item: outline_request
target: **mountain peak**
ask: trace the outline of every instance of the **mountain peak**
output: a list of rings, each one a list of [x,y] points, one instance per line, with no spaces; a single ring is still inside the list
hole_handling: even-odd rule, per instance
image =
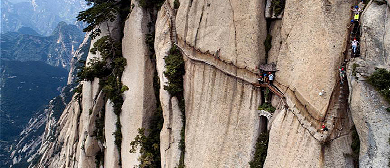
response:
[[[22,27],[20,28],[19,28],[17,32],[23,34],[33,35],[36,36],[40,36],[40,34],[39,34],[33,29],[29,27]]]

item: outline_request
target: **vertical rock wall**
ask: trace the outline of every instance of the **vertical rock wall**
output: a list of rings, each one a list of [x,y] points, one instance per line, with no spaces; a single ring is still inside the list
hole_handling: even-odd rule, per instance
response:
[[[278,61],[278,67],[279,71],[276,74],[276,80],[280,87],[284,89],[288,88],[296,93],[291,96],[296,96],[299,101],[305,106],[310,114],[317,119],[322,119],[327,109],[332,92],[338,77],[337,71],[343,60],[342,53],[346,46],[347,31],[346,27],[350,20],[351,12],[349,7],[353,4],[351,0],[345,0],[341,1],[333,0],[328,0],[324,1],[320,0],[309,1],[287,0],[283,17],[281,33],[282,45],[279,52]],[[317,95],[323,89],[327,94],[320,96]]]
[[[160,82],[160,99],[161,105],[163,112],[164,123],[160,135],[160,143],[161,163],[161,167],[166,168],[172,168],[177,166],[179,162],[180,156],[179,142],[181,138],[180,136],[180,132],[182,128],[182,123],[181,112],[179,108],[177,99],[176,97],[172,98],[169,94],[168,91],[164,90],[164,86],[168,81],[165,77],[163,73],[165,70],[165,62],[164,58],[167,56],[169,51],[173,44],[171,40],[172,35],[171,32],[171,20],[173,16],[168,14],[172,3],[165,2],[161,8],[158,14],[156,24],[155,43],[154,47],[156,52],[156,66],[158,75]]]
[[[326,144],[321,144],[306,128],[311,128],[317,131],[321,122],[328,111],[332,108],[331,98],[334,91],[337,90],[336,84],[339,79],[338,74],[338,70],[343,60],[343,52],[346,47],[347,31],[346,27],[348,24],[351,14],[350,7],[354,2],[350,0],[337,1],[333,0],[322,1],[318,0],[310,1],[305,1],[287,0],[282,21],[271,24],[271,33],[274,37],[272,41],[273,48],[270,51],[268,60],[272,62],[277,62],[277,68],[275,85],[284,92],[290,109],[296,112],[283,110],[275,116],[270,133],[270,139],[267,157],[265,167],[347,167],[352,166],[352,162],[351,158],[345,155],[351,153],[350,145],[351,141],[350,135],[348,132],[351,126],[348,111],[343,121],[342,131],[347,132]],[[304,116],[306,121],[309,121],[309,127],[303,127],[301,120],[294,114],[298,112]],[[324,89],[325,93],[321,97],[318,93]],[[281,30],[279,33],[274,30]]]
[[[125,23],[124,34],[122,45],[123,55],[127,60],[127,65],[124,72],[123,71],[122,81],[124,85],[128,86],[129,90],[124,92],[124,102],[122,108],[122,112],[120,116],[122,127],[122,149],[121,153],[122,159],[122,167],[133,167],[139,164],[138,158],[140,154],[138,153],[131,153],[129,152],[131,148],[130,144],[138,133],[137,129],[143,127],[148,129],[148,120],[156,108],[156,102],[153,87],[153,77],[155,69],[154,65],[152,65],[148,52],[149,52],[145,42],[145,34],[149,33],[148,24],[151,20],[149,14],[137,4],[137,1],[133,1],[134,7],[131,13]]]
[[[362,34],[360,44],[361,48],[361,56],[353,59],[349,64],[348,75],[350,83],[349,84],[351,92],[350,98],[350,102],[353,119],[360,139],[360,146],[359,167],[385,167],[389,166],[390,146],[389,142],[390,134],[390,114],[385,109],[390,106],[374,88],[365,81],[367,77],[374,72],[375,68],[384,68],[390,71],[390,10],[389,3],[380,5],[376,2],[372,2],[366,7],[361,19],[361,28]],[[352,67],[354,64],[359,66],[354,71]]]
[[[78,162],[77,167],[92,167],[96,165],[95,160],[95,155],[99,148],[97,140],[94,134],[94,122],[97,116],[95,115],[91,115],[90,111],[98,111],[102,110],[96,106],[102,107],[105,104],[101,100],[99,105],[98,103],[97,105],[98,95],[101,89],[99,85],[99,80],[100,79],[96,78],[92,81],[83,81],[82,96],[82,111],[79,118],[78,133],[79,131],[79,140],[77,144],[77,150],[76,154]],[[99,38],[107,35],[111,35],[115,39],[119,38],[118,20],[112,22],[102,23],[100,26],[101,32],[100,36],[91,41],[91,44],[95,43]],[[88,58],[87,56],[86,67],[88,64],[93,58],[101,59],[101,55],[97,52],[96,54],[89,53]],[[113,111],[106,110],[105,114],[113,113]],[[115,121],[107,121],[110,123],[115,123]],[[106,134],[106,136],[112,136],[112,134]],[[91,49],[94,46],[91,45]],[[85,151],[89,148],[90,150]],[[91,128],[91,123],[93,125]]]
[[[248,167],[253,154],[259,127],[259,118],[256,110],[260,102],[260,91],[249,82],[236,77],[240,68],[248,70],[251,74],[260,63],[265,62],[263,42],[266,34],[266,24],[264,16],[264,1],[218,1],[182,0],[175,21],[179,46],[183,52],[185,61],[184,92],[186,112],[185,139],[186,143],[185,156],[185,167]],[[221,67],[230,67],[230,69],[217,69]],[[212,66],[213,62],[219,66]],[[217,56],[218,60],[212,60]]]
[[[185,165],[189,167],[249,167],[248,163],[252,158],[257,136],[258,136],[259,118],[256,111],[260,101],[260,91],[255,89],[252,85],[225,74],[211,66],[200,63],[196,63],[186,60],[185,90],[186,110],[186,128],[185,132],[186,148]]]

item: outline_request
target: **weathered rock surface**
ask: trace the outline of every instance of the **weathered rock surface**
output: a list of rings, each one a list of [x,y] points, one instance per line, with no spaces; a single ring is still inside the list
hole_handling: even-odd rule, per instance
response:
[[[360,142],[360,146],[359,167],[385,167],[389,164],[390,148],[389,140],[390,136],[390,114],[385,110],[390,105],[384,101],[379,94],[375,89],[364,81],[360,81],[353,77],[352,76],[350,84],[351,90],[351,94],[350,101],[352,114],[355,125],[359,135]]]
[[[307,109],[310,114],[318,120],[322,118],[326,113],[332,91],[336,83],[337,71],[343,60],[342,55],[346,45],[347,31],[346,27],[350,19],[350,7],[352,4],[352,0],[336,1],[322,1],[318,0],[312,1],[301,1],[291,0],[286,2],[282,25],[281,33],[282,45],[279,52],[278,61],[278,66],[279,71],[276,74],[276,81],[280,83],[279,87],[283,87],[282,91],[287,88],[295,92],[295,96]],[[323,89],[327,94],[320,96],[317,94]]]
[[[362,16],[362,22],[361,53],[361,58],[369,64],[369,72],[373,72],[375,67],[382,68],[387,68],[390,64],[390,56],[389,58],[390,50],[390,8],[387,4],[379,5],[375,2],[369,4],[365,10]]]
[[[273,36],[272,43],[273,48],[269,52],[268,62],[277,62],[276,84],[285,94],[290,110],[281,112],[274,116],[270,133],[270,139],[267,157],[265,167],[346,167],[353,166],[352,159],[343,154],[351,153],[350,143],[352,141],[348,132],[352,123],[348,120],[349,114],[346,115],[339,135],[335,135],[338,139],[332,140],[325,146],[318,141],[322,135],[318,133],[319,127],[327,112],[332,109],[331,98],[336,86],[338,79],[338,75],[337,71],[344,58],[342,54],[346,46],[347,31],[346,27],[350,17],[350,7],[353,1],[312,1],[308,2],[287,0],[282,22],[272,22],[270,32]],[[323,90],[326,92],[321,97],[318,93]],[[280,34],[277,32],[280,28]],[[345,135],[340,133],[345,132]]]
[[[180,133],[182,126],[181,112],[179,108],[177,98],[169,95],[168,91],[164,90],[164,86],[168,81],[163,74],[165,70],[165,62],[164,58],[167,56],[169,51],[173,44],[171,40],[171,20],[173,16],[168,14],[170,8],[169,3],[165,2],[158,14],[156,24],[155,48],[156,54],[156,66],[158,75],[160,82],[160,99],[161,105],[163,112],[164,123],[160,135],[160,143],[161,163],[161,167],[166,168],[172,168],[178,165],[180,157],[179,142],[181,138]]]
[[[186,110],[186,129],[185,133],[186,147],[185,165],[189,167],[249,167],[248,162],[250,161],[254,151],[253,147],[256,142],[259,126],[259,117],[257,113],[257,108],[260,103],[260,90],[256,90],[252,85],[227,75],[216,69],[207,65],[193,62],[186,60],[185,90]]]
[[[209,51],[214,54],[218,51],[220,59],[233,64],[241,68],[245,68],[254,72],[259,63],[265,63],[263,42],[266,36],[266,23],[264,15],[264,8],[265,4],[264,0],[258,1],[253,1],[249,0],[241,1],[233,0],[228,2],[217,0],[213,1],[187,0],[183,0],[178,10],[177,15],[176,22],[178,37],[192,46],[204,52]]]
[[[269,64],[273,63],[277,64],[277,62],[280,50],[283,42],[281,38],[281,32],[282,24],[282,20],[275,20],[270,22],[270,34],[272,37],[272,43],[271,41],[272,46],[269,52],[268,51],[268,56],[267,63]]]
[[[366,7],[361,19],[362,26],[361,47],[361,57],[353,59],[349,64],[349,86],[351,91],[350,100],[350,106],[354,123],[358,132],[360,141],[360,146],[359,167],[385,167],[389,165],[390,147],[389,141],[390,135],[390,115],[386,110],[389,105],[374,88],[365,81],[367,77],[375,71],[375,68],[384,68],[390,71],[390,28],[390,10],[389,3],[380,5],[373,1]],[[354,71],[353,64],[359,65]]]
[[[148,13],[143,9],[137,5],[137,1],[135,1],[135,6],[125,23],[124,34],[122,42],[123,55],[127,60],[127,65],[123,73],[122,80],[124,85],[128,86],[129,90],[124,92],[124,102],[122,108],[122,112],[120,116],[122,127],[122,149],[121,153],[122,159],[122,167],[133,167],[139,165],[138,157],[141,154],[137,153],[131,153],[129,152],[131,148],[130,144],[138,133],[138,128],[148,128],[149,119],[156,107],[156,103],[153,86],[153,76],[155,69],[151,62],[149,54],[148,47],[145,42],[145,35],[150,32],[147,26],[151,19]]]
[[[115,138],[112,133],[116,131],[116,127],[115,123],[117,122],[117,117],[115,113],[113,113],[114,109],[113,108],[113,104],[111,101],[107,101],[106,105],[106,111],[109,112],[105,114],[105,130],[104,128],[105,134],[105,143],[104,148],[105,146],[104,153],[104,167],[120,168],[119,167],[119,152],[117,147],[115,144]]]

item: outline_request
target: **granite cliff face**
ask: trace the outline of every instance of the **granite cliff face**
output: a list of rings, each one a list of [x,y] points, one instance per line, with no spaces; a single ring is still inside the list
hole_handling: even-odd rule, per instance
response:
[[[186,167],[248,167],[255,154],[255,145],[260,134],[269,130],[269,141],[265,167],[354,167],[357,163],[350,145],[358,140],[353,138],[352,129],[355,124],[360,138],[360,167],[384,167],[388,164],[389,146],[387,142],[389,135],[389,114],[384,109],[389,106],[374,89],[364,82],[364,77],[373,72],[375,67],[389,68],[389,46],[388,19],[381,18],[389,12],[389,7],[385,4],[368,3],[361,19],[362,29],[362,57],[350,59],[348,52],[350,35],[347,28],[351,17],[350,6],[355,5],[355,1],[349,0],[337,1],[333,0],[325,1],[316,0],[308,2],[292,0],[287,0],[282,16],[267,20],[264,13],[270,10],[266,6],[266,1],[215,1],[181,0],[178,7],[178,1],[168,0],[163,3],[157,14],[143,8],[134,0],[132,10],[125,22],[122,43],[123,55],[128,61],[121,79],[129,89],[122,94],[124,99],[121,115],[115,116],[111,100],[107,100],[99,85],[99,79],[83,82],[82,102],[73,101],[67,106],[58,123],[59,137],[53,142],[48,142],[41,147],[42,158],[37,167],[94,167],[99,151],[104,151],[104,167],[133,167],[142,164],[140,148],[134,153],[129,152],[132,142],[138,133],[137,128],[148,128],[157,102],[161,103],[164,121],[160,136],[161,167],[171,168],[176,167],[183,162]],[[185,102],[185,120],[183,120],[178,97],[172,95],[163,88],[169,82],[166,73],[166,60],[172,47],[177,47],[181,53],[185,62],[184,89],[183,95]],[[276,63],[277,71],[274,86],[256,84],[259,65],[267,63]],[[104,115],[105,141],[99,141],[94,134],[96,121]],[[156,58],[149,57],[150,51],[147,44],[147,33],[155,32],[154,45]],[[117,138],[113,135],[118,118],[121,122],[122,138],[120,149],[114,143]],[[270,103],[277,109],[273,114],[258,110],[258,106],[266,102]],[[153,80],[155,68],[160,82],[159,98],[154,95]],[[344,62],[348,66],[347,73],[348,78],[340,78],[338,70]],[[271,50],[266,54],[264,42],[267,34],[272,35]],[[111,22],[110,31],[120,32],[118,23]],[[360,64],[355,78],[352,74],[352,63]],[[181,138],[185,139],[184,156],[180,143]],[[326,125],[329,131],[320,131],[322,123]],[[271,90],[269,95],[265,94],[264,87]],[[90,53],[88,59],[97,56]]]
[[[349,73],[350,101],[352,116],[360,138],[360,154],[359,167],[384,167],[389,164],[389,160],[390,146],[389,142],[390,134],[390,117],[389,112],[385,110],[390,106],[369,83],[366,82],[367,77],[374,72],[376,68],[384,68],[388,70],[390,67],[390,28],[390,4],[388,0],[387,3],[382,3],[372,2],[367,5],[362,17],[362,22],[361,53],[361,57],[353,59],[349,64]]]

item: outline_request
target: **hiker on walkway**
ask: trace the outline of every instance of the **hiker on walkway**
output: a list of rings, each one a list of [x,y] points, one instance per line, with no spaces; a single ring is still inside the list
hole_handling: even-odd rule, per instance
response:
[[[354,19],[352,19],[349,26],[346,27],[349,28],[353,25],[354,25],[355,22]]]
[[[351,43],[353,52],[355,55],[357,50],[358,44],[359,43],[356,39],[355,37],[354,39]]]
[[[357,21],[359,20],[360,14],[362,11],[361,7],[360,9],[359,6],[356,5],[355,7],[351,9],[354,13],[354,20]]]
[[[274,79],[274,76],[272,72],[269,72],[269,76],[268,74],[269,78],[268,76],[269,80],[268,82],[271,86]]]
[[[343,66],[339,69],[340,81],[340,82],[342,85],[345,77],[345,70]]]
[[[268,74],[266,73],[265,72],[263,76],[264,78],[264,82],[267,83],[268,83]]]
[[[259,84],[262,84],[264,79],[263,80],[263,76],[261,75],[259,75],[258,80]]]
[[[322,127],[321,131],[328,131],[328,128],[323,124],[322,123]]]

